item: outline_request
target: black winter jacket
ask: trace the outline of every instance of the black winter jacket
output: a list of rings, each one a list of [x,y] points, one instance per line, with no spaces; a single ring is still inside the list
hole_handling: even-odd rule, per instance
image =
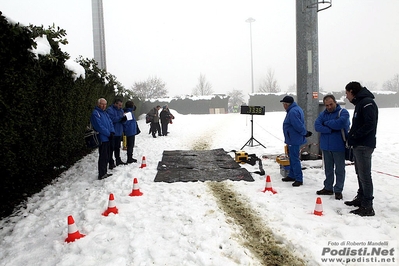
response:
[[[348,137],[348,142],[349,146],[365,146],[373,148],[377,147],[376,146],[376,135],[378,119],[378,107],[374,100],[374,96],[365,86],[351,101],[355,106],[355,108],[352,120],[352,125],[349,132]]]

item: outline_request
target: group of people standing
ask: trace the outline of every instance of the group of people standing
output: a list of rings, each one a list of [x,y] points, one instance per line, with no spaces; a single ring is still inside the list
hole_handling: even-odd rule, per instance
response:
[[[335,195],[335,199],[339,200],[343,199],[342,193],[345,180],[345,149],[351,146],[353,150],[353,159],[359,187],[355,198],[351,201],[345,201],[345,205],[359,207],[349,212],[361,216],[374,216],[373,201],[373,184],[371,174],[371,164],[372,154],[376,146],[376,135],[378,119],[378,108],[374,100],[374,96],[367,88],[362,86],[359,82],[354,81],[347,84],[345,88],[347,98],[355,107],[351,127],[349,112],[340,106],[333,95],[326,95],[323,99],[325,110],[320,113],[314,124],[315,131],[320,133],[320,147],[322,151],[325,175],[324,187],[315,193],[319,195]],[[300,146],[306,143],[306,138],[312,135],[312,132],[306,130],[303,110],[296,104],[292,96],[285,96],[281,101],[287,113],[283,125],[285,142],[288,146],[288,152],[290,163],[290,169],[287,177],[282,178],[283,182],[293,182],[294,188],[303,185],[303,177],[300,159]]]
[[[171,113],[168,107],[168,105],[166,105],[162,107],[162,111],[159,113],[161,106],[157,105],[157,106],[150,110],[148,114],[146,115],[149,117],[150,121],[150,127],[149,134],[150,132],[155,139],[158,131],[158,136],[167,136],[168,132],[168,124],[173,122],[171,120],[175,118],[174,117]]]
[[[135,143],[135,136],[140,133],[134,113],[136,107],[132,101],[127,101],[124,108],[122,108],[123,103],[121,99],[116,99],[113,104],[107,108],[107,101],[103,97],[97,100],[97,105],[94,109],[91,115],[90,121],[94,130],[98,132],[100,143],[99,149],[98,172],[98,179],[103,179],[113,175],[107,173],[107,169],[111,170],[120,165],[124,165],[137,162],[137,159],[133,158],[133,151]],[[168,132],[168,125],[175,117],[171,114],[167,105],[165,105],[159,115],[160,106],[158,105],[149,112],[151,119],[151,124],[150,131],[155,139],[157,131],[160,136],[167,136]],[[122,161],[120,153],[121,144],[123,134],[126,138],[126,142],[127,158],[126,162]],[[159,122],[160,120],[162,125],[162,131]]]
[[[122,100],[116,99],[113,104],[107,108],[107,101],[103,98],[99,98],[97,104],[97,105],[93,111],[90,120],[93,127],[99,134],[99,139],[102,143],[99,147],[98,174],[98,179],[103,179],[113,175],[107,173],[107,168],[112,169],[117,166],[137,162],[137,161],[133,156],[133,152],[135,141],[135,137],[139,132],[136,120],[134,114],[135,106],[132,101],[127,101],[125,104],[125,109],[122,109]],[[127,139],[127,161],[123,162],[120,155],[120,151],[122,136],[123,132]]]

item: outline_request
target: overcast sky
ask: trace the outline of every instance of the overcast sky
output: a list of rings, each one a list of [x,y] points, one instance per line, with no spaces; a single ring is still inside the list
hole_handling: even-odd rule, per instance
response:
[[[144,1],[124,0],[113,1],[103,0],[105,26],[107,71],[115,76],[126,88],[130,88],[134,82],[146,80],[149,76],[157,76],[164,81],[171,96],[191,93],[193,88],[197,85],[200,74],[204,75],[216,93],[226,93],[233,90],[241,90],[246,94],[251,92],[250,26],[245,20],[252,16],[256,21],[252,23],[253,64],[255,92],[266,75],[269,68],[273,71],[280,87],[283,92],[296,83],[296,51],[295,0],[247,0],[243,1],[219,0],[148,0]],[[399,74],[399,0],[334,0],[331,8],[318,13],[320,86],[325,91],[334,91],[343,90],[348,81],[357,80],[376,89],[381,89],[384,82],[393,78],[395,74]],[[8,18],[26,25],[31,24],[48,26],[54,24],[66,30],[69,44],[62,49],[76,59],[80,55],[86,58],[93,58],[92,18],[91,0],[0,0],[0,10]]]

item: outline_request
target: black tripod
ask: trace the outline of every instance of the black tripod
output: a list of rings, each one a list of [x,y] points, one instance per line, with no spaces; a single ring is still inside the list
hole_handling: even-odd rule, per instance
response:
[[[256,141],[258,144],[259,145],[263,146],[265,149],[266,147],[253,137],[253,115],[251,115],[251,137],[244,145],[241,149],[242,150],[245,146],[249,146],[253,147],[254,146],[253,141]]]

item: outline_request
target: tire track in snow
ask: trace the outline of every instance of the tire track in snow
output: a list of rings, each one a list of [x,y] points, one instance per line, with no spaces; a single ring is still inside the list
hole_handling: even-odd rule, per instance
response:
[[[208,186],[217,200],[218,206],[223,210],[227,217],[231,217],[235,223],[241,228],[241,232],[240,237],[243,245],[251,251],[253,255],[257,257],[262,264],[267,265],[305,265],[305,263],[302,259],[295,257],[289,249],[282,243],[277,241],[274,236],[272,231],[264,224],[262,219],[255,212],[246,202],[247,200],[237,194],[227,182],[207,182]]]
[[[241,230],[240,238],[244,247],[251,251],[254,256],[264,265],[306,265],[303,260],[294,256],[290,250],[283,244],[275,239],[273,233],[263,222],[262,218],[258,216],[255,212],[246,202],[247,200],[237,194],[232,187],[226,182],[207,182],[208,187],[216,199],[217,203],[221,210],[225,213],[226,217],[230,217]],[[191,146],[193,150],[206,150],[212,147],[213,136],[217,129],[221,125],[220,123],[208,128],[194,139]]]

